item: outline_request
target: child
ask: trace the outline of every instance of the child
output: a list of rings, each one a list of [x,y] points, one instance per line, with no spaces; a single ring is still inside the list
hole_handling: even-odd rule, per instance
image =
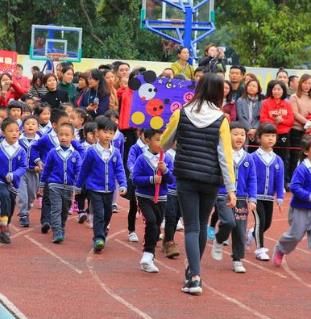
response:
[[[173,184],[172,164],[170,156],[164,156],[163,162],[159,160],[160,156],[160,139],[162,131],[151,129],[144,130],[145,141],[148,146],[148,150],[139,156],[136,161],[133,171],[133,182],[136,187],[136,194],[139,207],[145,219],[144,252],[140,262],[141,270],[148,272],[159,272],[159,270],[153,262],[156,244],[159,238],[160,230],[160,226],[164,216],[168,189],[168,184]],[[157,184],[160,184],[159,196],[157,204],[154,202],[155,190]],[[161,174],[161,176],[158,175],[158,170]]]
[[[7,118],[2,122],[1,129],[5,139],[0,144],[0,220],[0,243],[9,244],[11,243],[8,226],[14,210],[16,193],[20,183],[21,177],[26,173],[26,154],[23,148],[18,144],[19,132],[19,128],[17,122],[10,118]]]
[[[51,122],[50,123],[51,114],[51,110],[49,104],[45,103],[39,103],[34,109],[34,115],[38,118],[39,126],[39,130],[38,132],[40,136],[42,136],[48,134],[52,131],[53,128]]]
[[[130,148],[127,160],[127,165],[129,177],[128,178],[128,192],[127,196],[129,200],[128,224],[128,232],[129,230],[128,238],[129,242],[138,242],[138,237],[135,231],[135,227],[137,210],[137,201],[135,193],[135,187],[133,183],[133,169],[136,161],[138,157],[146,151],[147,151],[148,147],[145,142],[144,135],[144,130],[138,131],[139,137],[136,143]]]
[[[173,182],[168,185],[168,189],[167,202],[165,213],[164,240],[163,238],[163,252],[167,258],[173,258],[180,255],[177,245],[174,241],[174,234],[177,229],[177,225],[181,215],[180,207],[178,202],[176,186],[176,179],[173,174]],[[172,163],[174,163],[176,152],[176,141],[171,148],[165,153],[170,158]]]
[[[124,145],[125,139],[123,133],[121,133],[118,128],[117,130],[112,141],[113,146],[117,148],[120,152],[123,161],[124,153]],[[119,123],[119,114],[117,111],[113,110],[107,110],[104,115],[111,120],[116,123],[117,127]],[[112,207],[112,212],[114,213],[118,213],[117,196],[117,188],[114,193]]]
[[[22,115],[22,121],[27,117],[31,115],[32,115],[32,111],[30,107],[26,104],[24,104]]]
[[[72,114],[74,111],[74,106],[70,103],[64,102],[66,103],[62,103],[61,106],[65,112],[66,112],[69,117],[70,119],[72,115]]]
[[[47,156],[41,179],[41,181],[44,185],[48,184],[49,194],[49,198],[51,206],[50,215],[51,225],[53,233],[53,243],[57,244],[64,241],[65,229],[65,224],[67,219],[74,187],[80,170],[81,162],[81,157],[71,144],[74,138],[74,129],[72,124],[64,123],[57,129],[57,135],[60,145],[50,151]]]
[[[34,116],[27,116],[23,121],[23,134],[21,134],[19,141],[20,146],[22,146],[25,151],[27,155],[27,169],[26,174],[22,177],[18,193],[19,215],[20,227],[29,227],[29,213],[32,204],[35,199],[39,184],[39,178],[38,174],[40,170],[38,165],[37,167],[34,162],[34,157],[33,146],[40,137],[37,133],[38,127],[38,119]]]
[[[97,126],[96,122],[87,122],[84,127],[84,142],[81,144],[86,152],[90,147],[96,143],[96,132]],[[86,191],[83,187],[80,194],[76,194],[75,199],[77,203],[78,207],[78,221],[81,225],[82,224],[86,221],[88,216],[87,211],[89,211],[89,207],[86,211],[85,208],[85,201],[87,198],[87,193]],[[91,219],[90,216],[89,214],[89,218]]]
[[[237,203],[235,208],[231,209],[226,206],[226,191],[224,187],[220,187],[217,203],[220,215],[224,215],[224,213],[231,215],[233,214],[235,218],[235,224],[232,230],[232,247],[233,271],[237,273],[245,273],[246,270],[241,260],[244,258],[245,250],[245,242],[248,212],[256,209],[257,186],[256,169],[253,159],[243,148],[246,140],[246,134],[247,130],[243,123],[239,122],[233,122],[230,124],[231,132],[231,138],[233,150],[233,154],[236,182],[236,187]],[[222,251],[217,251],[215,256],[215,252],[213,249],[212,251],[214,259],[218,260],[222,259]]]
[[[62,110],[55,109],[51,115],[52,128],[51,132],[42,136],[33,147],[35,154],[35,162],[42,170],[48,153],[52,149],[60,145],[57,134],[59,128],[65,123],[69,123],[69,118],[66,112]],[[47,233],[50,228],[50,204],[48,192],[48,185],[44,185],[42,202],[41,217],[41,222],[42,226],[41,231],[43,233]],[[83,157],[84,151],[83,147],[76,141],[74,139],[71,143],[74,148],[78,151],[81,157]]]
[[[277,130],[274,124],[264,123],[258,127],[257,132],[258,140],[260,147],[255,152],[251,154],[256,167],[257,177],[257,210],[253,212],[255,219],[255,229],[249,230],[247,238],[248,244],[249,245],[254,237],[255,237],[257,247],[255,254],[257,259],[263,261],[267,261],[271,258],[267,255],[268,249],[264,247],[264,233],[270,228],[272,220],[274,195],[276,195],[277,203],[280,209],[284,196],[284,165],[282,159],[273,152],[273,147],[276,143],[277,137]]]
[[[86,122],[88,121],[89,117],[88,113],[83,109],[79,108],[75,108],[77,109],[74,109],[70,117],[72,125],[73,123],[74,129],[74,133],[75,138],[78,142],[82,143],[84,139],[83,132],[83,128]]]
[[[19,129],[23,128],[22,127],[22,116],[24,107],[24,103],[19,101],[13,100],[12,99],[9,103],[8,108],[8,116],[18,123]]]
[[[289,209],[289,221],[290,227],[288,231],[284,233],[277,243],[274,252],[272,259],[273,264],[278,267],[281,266],[283,256],[292,252],[307,232],[309,248],[311,248],[311,169],[311,136],[304,136],[302,140],[302,148],[300,165],[294,171],[290,186],[290,189],[293,195]]]
[[[93,233],[94,233],[93,242],[94,252],[99,254],[104,247],[107,235],[107,226],[109,225],[112,213],[112,199],[115,188],[115,179],[120,186],[120,194],[124,196],[127,187],[125,173],[120,153],[111,143],[117,127],[115,123],[105,117],[100,117],[96,120],[97,124],[97,134],[98,142],[93,146],[88,149],[82,164],[77,184],[78,189],[84,187],[88,193],[94,216]]]

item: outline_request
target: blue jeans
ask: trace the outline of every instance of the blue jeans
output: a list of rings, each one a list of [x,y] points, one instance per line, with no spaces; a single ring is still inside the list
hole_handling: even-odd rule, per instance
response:
[[[190,275],[193,276],[200,275],[200,261],[203,255],[205,249],[207,238],[206,225],[211,211],[215,203],[218,191],[218,186],[204,183],[187,180],[177,179],[177,193],[184,224],[185,238],[185,247],[189,265]]]
[[[90,199],[91,204],[94,217],[93,218],[93,233],[94,235],[93,240],[101,239],[105,240],[107,235],[107,227],[110,222],[112,214],[112,205],[113,193],[104,193],[92,191],[88,191],[88,195]]]
[[[50,184],[49,189],[49,197],[51,205],[50,217],[52,230],[54,234],[56,233],[58,234],[63,232],[65,227],[66,221],[68,216],[68,212],[71,206],[72,190],[56,186],[51,186]]]

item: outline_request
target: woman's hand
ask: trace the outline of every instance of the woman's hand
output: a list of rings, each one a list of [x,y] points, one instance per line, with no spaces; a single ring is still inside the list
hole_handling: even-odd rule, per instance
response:
[[[98,107],[98,104],[90,103],[86,108],[87,111],[96,111]]]

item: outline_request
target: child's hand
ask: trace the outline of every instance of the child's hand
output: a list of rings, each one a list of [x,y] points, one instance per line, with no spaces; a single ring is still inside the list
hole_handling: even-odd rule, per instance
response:
[[[121,187],[119,190],[119,194],[122,196],[126,195],[127,191],[128,190],[124,187]]]
[[[35,172],[38,173],[42,171],[42,168],[39,166],[35,166],[34,169]]]
[[[236,195],[235,193],[231,191],[232,192],[228,192],[227,199],[227,206],[230,208],[234,208],[236,206],[236,202],[237,200]]]
[[[164,174],[167,169],[167,167],[164,161],[159,161],[158,165],[158,169]]]
[[[8,173],[5,178],[8,183],[11,183],[13,180],[13,174],[12,173]]]
[[[162,180],[162,176],[155,175],[154,178],[154,183],[157,184],[161,184]]]
[[[256,211],[256,203],[252,202],[248,202],[248,211],[251,212]]]

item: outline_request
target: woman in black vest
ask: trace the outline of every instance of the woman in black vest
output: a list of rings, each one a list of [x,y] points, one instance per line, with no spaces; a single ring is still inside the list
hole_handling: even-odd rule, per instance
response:
[[[185,284],[181,291],[192,294],[202,294],[202,282],[200,276],[200,261],[205,250],[207,236],[206,227],[209,215],[215,203],[219,186],[225,184],[228,194],[228,206],[232,208],[236,205],[235,183],[229,122],[220,109],[223,103],[224,87],[223,79],[215,74],[208,73],[201,78],[196,88],[195,94],[192,100],[180,110],[174,112],[161,140],[162,147],[166,150],[177,140],[177,146],[174,171],[177,181],[177,193],[183,217],[185,229],[185,245],[188,262],[188,266],[185,273]]]

